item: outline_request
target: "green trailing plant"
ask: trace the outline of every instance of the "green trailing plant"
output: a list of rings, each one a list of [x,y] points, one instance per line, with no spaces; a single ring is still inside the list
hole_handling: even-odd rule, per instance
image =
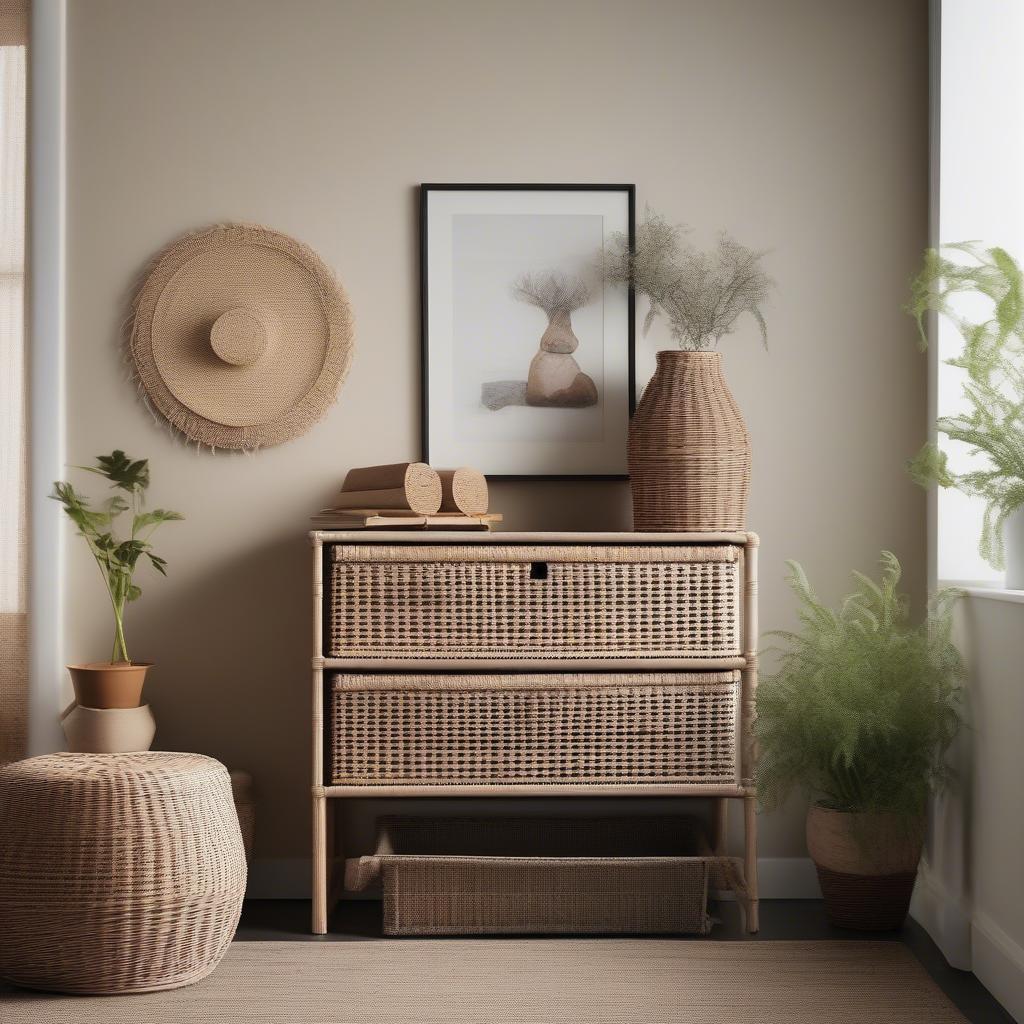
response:
[[[968,411],[936,420],[938,432],[953,441],[962,443],[979,462],[967,472],[953,472],[944,451],[929,442],[908,465],[912,477],[920,484],[955,488],[985,501],[980,553],[995,568],[1003,568],[1003,526],[1008,516],[1024,506],[1024,279],[1019,264],[1004,250],[967,242],[926,250],[923,268],[912,283],[912,297],[907,309],[917,320],[921,349],[927,348],[926,314],[933,310],[951,320],[964,341],[962,353],[946,363],[966,372],[963,391]],[[981,296],[991,314],[978,320],[962,314],[958,308],[958,295]]]
[[[55,481],[52,497],[59,501],[87,544],[101,572],[112,606],[116,624],[111,662],[130,662],[124,631],[124,612],[126,604],[137,599],[143,591],[133,580],[140,559],[144,557],[162,575],[166,575],[166,562],[153,552],[149,539],[162,523],[185,518],[179,513],[164,509],[144,510],[145,496],[150,481],[148,460],[131,460],[122,450],[115,450],[111,455],[98,457],[96,467],[75,467],[104,477],[117,493],[96,504],[75,490],[70,482]],[[131,527],[128,536],[117,536],[115,525],[121,514],[131,512]]]
[[[851,813],[892,813],[909,825],[921,817],[929,794],[949,781],[944,755],[960,727],[962,660],[951,638],[951,610],[959,591],[943,590],[929,603],[924,623],[911,625],[908,600],[897,590],[902,571],[894,554],[882,552],[880,581],[855,572],[856,589],[834,610],[820,602],[798,562],[790,562],[788,580],[799,602],[801,631],[776,633],[784,642],[779,668],[758,687],[755,732],[759,743],[758,792],[767,808],[782,804],[794,790],[802,791],[829,808]]]
[[[642,327],[645,336],[657,316],[663,315],[677,344],[684,350],[702,351],[716,347],[722,337],[733,332],[738,319],[745,313],[753,317],[767,346],[767,325],[761,310],[774,284],[762,267],[763,253],[746,248],[724,233],[720,234],[715,248],[705,253],[688,240],[689,228],[669,224],[664,217],[648,210],[643,222],[638,226],[633,247],[625,233],[616,233],[601,261],[605,281],[630,284],[638,294],[648,297],[650,306]]]

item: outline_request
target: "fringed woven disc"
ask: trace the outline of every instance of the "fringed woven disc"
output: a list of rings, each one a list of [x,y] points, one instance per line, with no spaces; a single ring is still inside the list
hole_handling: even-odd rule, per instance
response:
[[[217,226],[181,238],[159,256],[133,302],[129,349],[139,385],[152,407],[188,438],[212,448],[251,450],[288,441],[306,432],[330,408],[348,371],[354,349],[351,312],[346,295],[327,266],[310,248],[282,233],[254,225]]]

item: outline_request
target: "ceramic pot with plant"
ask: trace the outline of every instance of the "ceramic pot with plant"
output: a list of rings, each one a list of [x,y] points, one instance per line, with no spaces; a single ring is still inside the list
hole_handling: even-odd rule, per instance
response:
[[[150,541],[153,532],[165,522],[183,519],[182,514],[164,509],[145,510],[144,503],[150,478],[147,460],[131,460],[122,450],[115,450],[111,455],[98,457],[96,467],[78,467],[106,479],[114,493],[104,499],[93,501],[78,493],[70,483],[61,480],[55,483],[52,497],[60,502],[88,547],[100,571],[113,611],[114,635],[110,661],[68,665],[78,705],[86,708],[101,709],[136,708],[140,706],[143,685],[150,663],[133,661],[129,654],[124,631],[124,607],[141,596],[141,588],[133,581],[140,559],[144,559],[162,575],[166,575],[166,562],[153,552]],[[130,513],[130,529],[119,534],[117,528],[123,513]]]
[[[963,443],[970,462],[962,472],[951,469],[945,452],[929,442],[910,463],[911,474],[920,484],[954,488],[985,502],[979,553],[996,569],[1005,569],[1007,589],[1024,589],[1024,403],[1024,276],[1018,263],[1002,248],[985,248],[974,243],[958,243],[926,251],[924,266],[912,285],[912,299],[907,309],[917,319],[922,349],[927,347],[925,316],[931,310],[945,316],[962,336],[961,352],[946,362],[967,374],[963,385],[964,412],[937,418],[937,431],[952,441]],[[987,319],[963,316],[963,295],[969,296],[972,309],[980,298],[991,309]]]
[[[626,236],[614,236],[609,255],[602,260],[605,281],[627,283],[650,303],[643,327],[645,336],[657,315],[665,319],[680,349],[658,352],[656,372],[646,388],[630,424],[628,452],[635,529],[643,531],[745,531],[751,468],[751,447],[746,425],[724,378],[717,346],[722,337],[734,331],[737,320],[746,312],[755,319],[766,344],[766,325],[761,309],[774,283],[761,267],[763,254],[747,249],[723,233],[712,251],[703,252],[687,240],[685,228],[668,224],[663,217],[649,213],[637,232],[634,246]]]
[[[922,623],[910,623],[908,601],[897,589],[902,571],[894,554],[883,551],[880,581],[855,572],[856,590],[834,610],[817,599],[800,565],[791,561],[789,581],[799,601],[801,630],[777,634],[783,642],[778,669],[758,686],[755,730],[759,745],[758,794],[766,808],[778,807],[796,790],[813,799],[807,819],[807,846],[817,868],[828,918],[838,926],[868,930],[900,928],[907,913],[923,844],[928,797],[949,781],[944,755],[960,726],[962,660],[951,638],[951,611],[958,592],[946,589],[933,598]]]

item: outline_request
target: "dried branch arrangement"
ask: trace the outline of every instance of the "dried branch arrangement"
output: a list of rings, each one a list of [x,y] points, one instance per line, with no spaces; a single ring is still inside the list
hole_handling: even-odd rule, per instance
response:
[[[689,228],[669,224],[662,216],[649,211],[637,229],[635,245],[631,251],[628,237],[620,232],[612,236],[609,251],[602,256],[603,277],[608,282],[629,284],[651,303],[642,328],[645,335],[658,314],[664,317],[681,349],[701,351],[716,347],[722,337],[733,332],[738,319],[746,312],[753,316],[767,345],[767,326],[761,310],[774,284],[762,267],[763,253],[747,249],[723,232],[712,250],[703,252],[688,240]]]

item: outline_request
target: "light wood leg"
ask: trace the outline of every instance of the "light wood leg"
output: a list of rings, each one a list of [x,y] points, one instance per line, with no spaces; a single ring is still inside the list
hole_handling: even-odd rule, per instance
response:
[[[759,929],[759,903],[758,890],[756,798],[752,796],[744,797],[745,839],[745,855],[744,872],[747,891],[746,928],[749,933],[756,933]]]
[[[312,858],[312,933],[322,935],[327,933],[329,904],[328,826],[329,822],[328,800],[322,794],[313,796]]]
[[[712,850],[716,856],[725,856],[727,844],[728,798],[717,798],[712,801]]]

